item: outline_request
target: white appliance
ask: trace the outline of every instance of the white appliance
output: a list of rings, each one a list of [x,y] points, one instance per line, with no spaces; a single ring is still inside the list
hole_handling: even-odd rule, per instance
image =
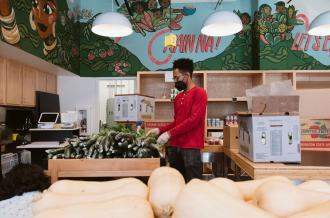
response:
[[[42,112],[40,116],[38,122],[38,128],[49,129],[50,129],[54,128],[54,124],[57,122],[59,115],[59,113],[49,112]]]

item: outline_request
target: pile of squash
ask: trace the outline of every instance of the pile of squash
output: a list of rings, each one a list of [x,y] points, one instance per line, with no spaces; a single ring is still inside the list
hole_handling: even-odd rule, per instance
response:
[[[33,213],[36,218],[89,218],[96,217],[105,218],[109,217],[114,218],[228,218],[278,218],[282,217],[293,218],[330,218],[330,187],[327,182],[312,180],[296,186],[288,179],[280,176],[274,176],[263,179],[240,182],[236,182],[223,178],[217,178],[207,181],[195,179],[186,184],[183,177],[177,170],[167,167],[160,167],[152,172],[147,185],[135,178],[127,178],[104,182],[96,182],[61,180],[51,185],[49,189],[43,192],[40,198],[33,203]]]

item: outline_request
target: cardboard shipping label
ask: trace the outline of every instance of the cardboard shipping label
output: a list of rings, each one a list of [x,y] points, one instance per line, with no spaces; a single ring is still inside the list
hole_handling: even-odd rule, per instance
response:
[[[329,150],[330,148],[330,119],[302,119],[301,122],[301,146],[303,150],[323,150],[321,149]]]

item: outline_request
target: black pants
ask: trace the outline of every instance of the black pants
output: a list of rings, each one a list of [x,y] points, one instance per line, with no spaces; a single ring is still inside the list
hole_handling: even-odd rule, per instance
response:
[[[178,170],[184,177],[186,182],[188,182],[192,179],[196,178],[198,179],[202,179],[202,169],[201,154],[200,149],[180,148],[172,147],[168,147],[168,159],[170,166]]]

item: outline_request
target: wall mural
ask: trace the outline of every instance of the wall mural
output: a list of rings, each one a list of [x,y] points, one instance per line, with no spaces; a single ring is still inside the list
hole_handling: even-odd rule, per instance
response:
[[[135,76],[137,71],[154,70],[171,70],[172,61],[178,58],[187,57],[194,59],[196,70],[217,70],[282,69],[287,70],[330,69],[330,36],[324,37],[309,36],[307,32],[310,21],[318,14],[330,8],[327,0],[315,0],[315,4],[310,4],[309,0],[293,0],[288,3],[283,1],[273,0],[259,0],[256,6],[254,0],[241,0],[226,2],[222,5],[222,10],[233,10],[241,19],[244,26],[242,31],[232,36],[222,37],[211,37],[200,34],[201,26],[206,17],[214,11],[215,2],[203,3],[174,3],[170,4],[170,0],[127,0],[133,14],[129,13],[123,1],[119,1],[119,6],[108,0],[89,1],[85,0],[0,0],[0,39],[47,61],[82,76]],[[127,37],[119,38],[109,38],[97,36],[91,32],[92,22],[99,13],[115,10],[126,15],[132,24],[135,33]],[[171,32],[177,35],[177,46],[172,48],[164,48],[164,36]]]
[[[53,64],[55,64],[79,75],[79,39],[79,12],[79,1],[70,0],[70,1],[46,0],[1,0],[0,9],[0,24],[1,28],[0,35],[1,40],[20,48]]]
[[[215,3],[208,3],[180,4],[176,3],[170,5],[170,0],[150,0],[128,1],[133,14],[129,14],[124,2],[116,8],[117,11],[126,15],[132,24],[135,33],[127,37],[112,39],[97,36],[91,32],[91,26],[94,18],[97,14],[112,8],[111,2],[101,0],[99,3],[102,7],[91,10],[87,8],[93,8],[90,2],[86,1],[82,1],[82,9],[86,15],[81,20],[81,36],[80,40],[81,62],[80,68],[82,76],[132,76],[136,75],[136,71],[143,70],[170,70],[173,60],[182,57],[189,57],[195,60],[195,69],[200,70],[229,69],[233,70],[248,69],[252,69],[253,65],[251,53],[252,49],[252,33],[251,4],[247,1],[242,2],[238,1],[233,3],[238,9],[234,11],[240,16],[244,25],[244,30],[234,36],[222,37],[209,37],[201,34],[200,30],[203,21],[210,13],[214,12]],[[164,47],[164,36],[171,32],[177,34],[177,46],[169,49]]]
[[[314,2],[312,6],[308,0],[302,0],[298,1],[291,1],[291,4],[287,4],[283,1],[259,1],[259,9],[256,15],[256,29],[260,39],[259,48],[260,69],[266,70],[269,69],[285,69],[300,70],[323,69],[330,69],[330,43],[328,43],[330,36],[322,37],[309,36],[307,33],[311,19],[308,18],[313,15],[316,16],[315,11],[322,12],[319,10],[326,8],[330,9],[330,4],[322,4],[327,1],[319,0]],[[314,13],[308,13],[308,9],[301,7],[308,2]],[[314,7],[314,3],[319,5],[316,11]]]

